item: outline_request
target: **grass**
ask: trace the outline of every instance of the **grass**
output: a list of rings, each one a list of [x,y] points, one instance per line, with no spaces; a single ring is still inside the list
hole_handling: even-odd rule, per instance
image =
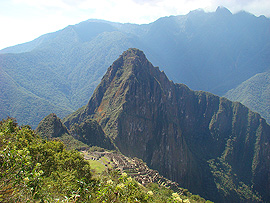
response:
[[[108,164],[109,160],[107,157],[102,157],[98,160],[88,160],[89,164],[90,162],[91,169],[93,169],[97,174],[101,174],[103,172],[108,168],[112,168],[111,164]],[[107,166],[104,165],[106,164]]]
[[[93,169],[97,174],[101,174],[104,170],[105,171],[106,168],[100,161],[96,160],[88,160],[88,161],[90,165],[92,170]]]

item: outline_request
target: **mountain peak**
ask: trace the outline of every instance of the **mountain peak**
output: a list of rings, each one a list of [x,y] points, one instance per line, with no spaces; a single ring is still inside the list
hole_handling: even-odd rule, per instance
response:
[[[109,82],[113,80],[114,79],[126,79],[131,76],[131,77],[136,76],[141,73],[145,73],[156,74],[156,68],[158,71],[158,68],[153,67],[153,66],[148,60],[145,55],[141,50],[134,48],[129,48],[128,50],[124,51],[116,61],[108,68],[107,72],[103,78],[104,79]]]
[[[129,48],[128,50],[123,52],[123,53],[116,62],[118,65],[119,60],[124,63],[121,64],[125,67],[124,68],[136,67],[140,67],[141,65],[141,63],[143,63],[147,61],[145,54],[141,50],[134,48]]]
[[[122,55],[122,56],[126,58],[135,57],[135,56],[138,57],[146,58],[143,52],[143,51],[140,50],[136,48],[129,48],[129,49],[123,52]]]
[[[93,112],[98,112],[97,117],[103,118],[103,107],[107,106],[106,100],[112,99],[112,97],[117,99],[119,104],[125,103],[127,93],[137,82],[142,83],[149,80],[149,78],[158,78],[161,80],[167,80],[166,85],[169,81],[164,73],[159,71],[159,68],[153,66],[147,59],[145,55],[141,50],[135,48],[131,48],[122,53],[118,59],[109,67],[101,82],[96,89],[87,106],[85,113],[89,115],[95,113]],[[101,104],[102,108],[98,108]],[[104,95],[106,99],[104,101]],[[117,97],[114,96],[117,95]]]
[[[51,113],[42,120],[39,124],[36,130],[37,133],[40,134],[41,137],[45,138],[50,139],[62,136],[63,134],[68,133],[68,131],[66,127],[56,115],[57,114]]]
[[[227,8],[222,6],[218,6],[217,10],[216,8],[216,13],[222,15],[232,15],[232,14]]]
[[[131,157],[137,157],[143,160],[166,177],[175,181],[194,192],[216,201],[224,198],[239,202],[250,198],[246,195],[238,192],[228,195],[232,187],[236,192],[243,182],[248,194],[252,194],[251,202],[259,202],[257,193],[270,199],[269,194],[265,193],[261,188],[266,188],[266,192],[270,190],[269,181],[263,181],[268,177],[270,165],[270,159],[266,159],[270,154],[270,128],[260,116],[239,103],[234,103],[226,99],[204,92],[193,91],[182,85],[169,81],[165,74],[153,66],[146,58],[142,51],[135,49],[128,49],[112,64],[96,89],[87,106],[75,113],[67,119],[68,126],[77,125],[74,121],[78,122],[85,129],[89,128],[88,119],[94,119],[100,125],[104,132],[112,141],[120,152]],[[231,173],[225,174],[232,185],[228,186],[222,177],[215,175],[228,170],[234,171]],[[80,133],[84,136],[88,133]],[[262,153],[266,155],[257,156]],[[74,134],[79,134],[77,130]]]

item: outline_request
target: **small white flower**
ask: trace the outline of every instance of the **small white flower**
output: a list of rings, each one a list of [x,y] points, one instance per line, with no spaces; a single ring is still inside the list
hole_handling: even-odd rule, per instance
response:
[[[111,179],[107,181],[107,184],[113,184],[113,181]]]
[[[28,182],[29,180],[28,176],[27,178],[26,176],[24,179],[25,182]]]
[[[179,202],[183,202],[181,198],[180,197],[176,197],[175,200],[177,200]]]
[[[153,192],[152,191],[148,191],[147,194],[151,196],[153,196]]]
[[[186,199],[182,201],[185,203],[190,203],[189,199]]]
[[[126,186],[122,183],[119,184],[115,187],[121,189],[125,187]]]

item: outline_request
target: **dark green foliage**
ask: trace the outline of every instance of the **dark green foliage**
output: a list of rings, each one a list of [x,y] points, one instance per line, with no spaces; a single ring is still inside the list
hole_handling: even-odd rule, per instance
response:
[[[61,140],[67,147],[67,149],[75,149],[79,150],[88,148],[90,147],[86,144],[74,138],[69,132],[66,127],[62,122],[54,113],[50,114],[44,118],[42,120],[38,125],[38,126],[35,130],[37,134],[39,134],[42,138],[50,140],[55,139]]]
[[[251,187],[247,185],[243,182],[241,180],[234,172],[232,166],[230,166],[224,159],[220,159],[214,160],[214,159],[208,161],[210,167],[214,177],[217,187],[227,201],[244,202],[246,201],[251,202],[261,202],[262,200],[259,194],[258,193],[253,191]]]
[[[20,124],[26,124],[30,125],[35,128],[42,119],[47,115],[52,112],[54,112],[61,117],[72,112],[72,109],[61,106],[56,105],[53,101],[49,101],[48,99],[40,97],[41,95],[33,93],[27,88],[19,84],[28,83],[35,81],[28,80],[30,76],[22,76],[23,81],[18,81],[13,77],[18,74],[18,77],[21,77],[20,73],[15,73],[11,72],[12,77],[5,71],[3,69],[0,64],[0,116],[0,117],[4,118],[8,116],[12,116],[18,118]],[[44,91],[35,86],[35,89],[40,89],[37,91]],[[26,69],[24,74],[30,74],[28,73]],[[60,97],[62,95],[57,95]]]
[[[93,146],[89,148],[88,152],[96,152],[94,151],[100,152],[104,152],[105,150],[105,149],[97,146]]]
[[[64,118],[63,119],[63,124],[68,128],[70,128],[70,125],[68,124],[73,123],[78,123],[80,122],[80,118],[79,115],[85,110],[85,106],[84,106],[80,108]],[[68,121],[70,122],[67,122]]]
[[[45,141],[40,138],[27,126],[23,127],[17,126],[14,120],[10,119],[1,121],[0,126],[0,133],[1,137],[0,142],[0,168],[1,172],[0,183],[0,198],[1,202],[31,202],[42,201],[53,202],[57,199],[62,200],[75,198],[74,194],[78,201],[87,198],[89,194],[88,189],[92,182],[90,167],[87,161],[76,151],[67,151],[62,143],[58,141]]]
[[[75,124],[71,125],[70,132],[58,117],[54,114],[50,114],[44,118],[39,124],[36,131],[42,138],[49,139],[59,139],[66,145],[68,149],[76,149],[80,150],[89,148],[89,146],[96,146],[103,147],[107,149],[114,149],[113,145],[108,137],[106,137],[100,125],[94,120],[88,119],[83,122],[79,124]]]
[[[36,132],[43,138],[50,139],[59,137],[63,135],[64,134],[68,133],[68,132],[67,128],[63,125],[61,121],[56,115],[52,113],[47,116],[41,121],[36,129]]]
[[[103,173],[99,180],[99,184],[95,189],[99,192],[95,193],[93,202],[116,202],[120,203],[125,202],[154,202],[158,203],[165,202],[178,203],[184,200],[188,201],[192,203],[199,202],[207,202],[203,198],[199,198],[199,200],[194,200],[189,197],[175,193],[171,190],[164,187],[159,186],[156,184],[150,184],[144,187],[125,173],[122,174],[116,171],[110,170],[107,172]]]
[[[66,149],[71,150],[71,149],[80,150],[88,149],[89,147],[90,146],[74,138],[72,135],[68,134],[65,134],[58,138],[60,140],[66,145]]]

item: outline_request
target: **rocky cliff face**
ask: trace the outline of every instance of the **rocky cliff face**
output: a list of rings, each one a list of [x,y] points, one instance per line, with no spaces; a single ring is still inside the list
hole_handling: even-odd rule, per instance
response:
[[[136,49],[130,49],[125,52],[110,66],[86,107],[80,110],[72,116],[66,119],[65,123],[68,127],[74,123],[80,123],[89,118],[95,119],[102,127],[106,134],[111,137],[116,145],[124,155],[140,157],[152,168],[158,170],[162,175],[179,183],[193,192],[213,201],[220,202],[230,201],[235,202],[249,202],[270,201],[270,194],[266,191],[270,191],[270,128],[260,116],[239,103],[233,102],[209,93],[193,91],[183,84],[175,84],[167,78],[165,74],[151,64],[142,52]]]

